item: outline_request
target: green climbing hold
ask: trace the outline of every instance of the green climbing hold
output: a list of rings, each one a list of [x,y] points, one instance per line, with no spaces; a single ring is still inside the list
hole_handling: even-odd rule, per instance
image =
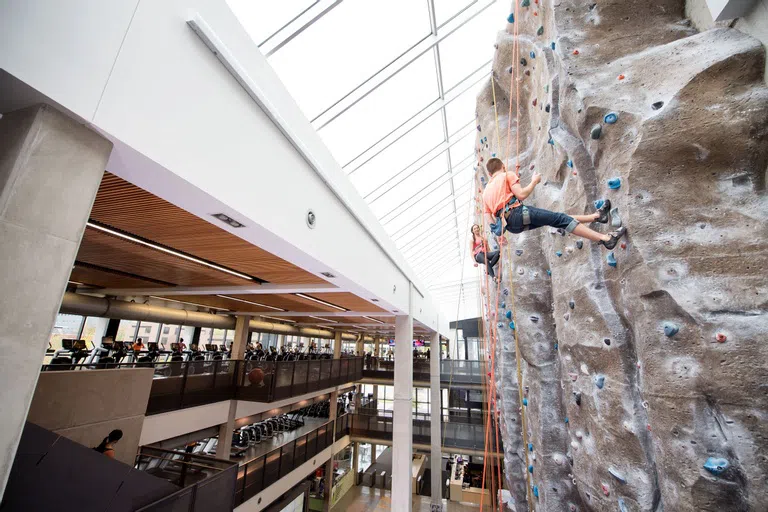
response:
[[[529,7],[530,5],[530,0],[522,0],[521,3],[521,7]]]
[[[614,267],[618,266],[617,265],[617,261],[616,259],[613,251],[612,251],[606,256],[606,260],[609,266]]]
[[[537,31],[537,35],[542,36],[544,32],[544,27],[542,26],[541,25]]]
[[[602,132],[602,128],[600,124],[595,124],[592,128],[590,134],[590,135],[593,140],[599,140]]]

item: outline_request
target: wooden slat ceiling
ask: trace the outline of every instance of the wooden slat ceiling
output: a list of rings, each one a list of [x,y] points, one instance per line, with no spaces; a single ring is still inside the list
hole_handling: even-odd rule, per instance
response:
[[[251,244],[209,222],[194,215],[110,173],[105,173],[91,212],[91,219],[98,222],[195,256],[272,283],[311,284],[324,282],[322,279]]]

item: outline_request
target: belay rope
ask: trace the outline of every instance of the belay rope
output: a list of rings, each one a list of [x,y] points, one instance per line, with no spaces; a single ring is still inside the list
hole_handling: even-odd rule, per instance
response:
[[[501,273],[498,280],[495,300],[491,301],[491,285],[486,271],[484,287],[481,277],[481,295],[484,299],[485,307],[480,307],[484,325],[483,330],[486,337],[490,363],[485,359],[488,378],[489,413],[486,417],[484,451],[484,461],[480,510],[483,510],[484,494],[488,461],[488,446],[492,424],[494,433],[496,453],[503,458],[497,463],[495,475],[491,467],[491,487],[502,490],[501,462],[504,458],[499,445],[501,412],[498,407],[496,388],[496,349],[499,338],[499,298],[502,287]],[[528,430],[525,412],[521,357],[516,310],[513,275],[514,265],[511,255],[510,243],[505,243],[504,232],[506,218],[502,215],[500,220],[502,229],[501,241],[499,245],[500,252],[504,252],[508,263],[509,301],[511,305],[511,311],[515,350],[519,406],[525,463],[524,472],[526,476],[526,497],[530,511],[535,511],[535,503],[533,499],[529,455]],[[515,90],[516,142],[516,170],[519,177],[520,137],[519,133],[520,111],[519,113],[520,97],[519,66],[520,61],[519,34],[518,23],[513,23],[513,71],[510,81],[507,144],[504,162],[509,159],[511,142],[512,99],[513,85]],[[496,88],[495,77],[492,73],[491,81],[497,141],[497,148],[501,148],[499,122],[495,90]],[[482,199],[482,188],[479,186],[476,200],[479,205],[482,227],[482,237],[486,234],[484,207]],[[498,496],[494,496],[492,501],[501,512],[503,504]],[[519,2],[514,2],[514,20],[519,19]],[[499,273],[503,270],[504,258],[499,258]],[[500,374],[503,382],[503,367],[500,367]]]

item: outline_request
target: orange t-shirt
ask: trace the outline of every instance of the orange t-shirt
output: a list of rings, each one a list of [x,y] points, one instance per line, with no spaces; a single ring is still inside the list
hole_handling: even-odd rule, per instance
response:
[[[492,216],[506,205],[514,195],[511,190],[512,186],[519,182],[519,178],[515,173],[510,171],[504,172],[499,171],[490,181],[483,192],[483,197],[484,211]]]

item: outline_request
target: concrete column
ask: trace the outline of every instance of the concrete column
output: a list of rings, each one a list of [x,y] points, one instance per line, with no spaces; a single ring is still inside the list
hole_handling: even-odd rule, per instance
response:
[[[246,349],[249,339],[250,332],[249,331],[249,327],[250,317],[246,316],[236,316],[235,335],[232,347],[232,354],[231,358],[234,360],[240,360],[244,358]]]
[[[379,357],[380,338],[377,334],[374,339],[374,349],[373,356],[377,358]],[[374,385],[373,388],[374,399],[377,405],[378,410],[379,389],[379,385]],[[375,454],[372,459],[372,461],[375,460]]]
[[[377,457],[377,445],[375,444],[371,444],[371,463],[372,465],[376,463]]]
[[[0,352],[0,403],[4,404],[0,424],[0,496],[4,490],[36,384],[44,354],[91,209],[112,148],[110,141],[44,104],[4,114],[0,121],[0,259]]]
[[[413,364],[412,350],[413,338],[413,318],[410,313],[411,296],[413,292],[411,284],[409,295],[409,314],[396,316],[395,335],[394,388],[393,423],[393,450],[391,506],[391,510],[401,512],[410,512],[412,508],[412,483],[411,479],[412,467],[412,410]]]
[[[333,462],[335,453],[332,448],[331,453],[331,457],[327,463],[325,469],[325,484],[326,494],[324,500],[324,511],[330,510],[330,501],[332,493],[333,481]],[[335,423],[337,412],[338,391],[334,390],[330,395],[329,419],[331,420],[330,426],[334,431],[333,439],[336,440],[335,433]],[[334,336],[333,359],[340,359],[342,342],[342,332],[336,331]]]
[[[430,425],[431,447],[430,455],[431,483],[431,495],[432,511],[442,510],[442,444],[441,425],[442,420],[441,401],[441,391],[440,376],[441,364],[440,337],[439,333],[434,333],[431,340],[430,361],[430,393],[431,421]]]
[[[216,458],[223,460],[230,460],[231,446],[233,435],[237,404],[237,400],[230,400],[228,419],[227,422],[219,425],[219,429],[218,442],[216,448]]]

